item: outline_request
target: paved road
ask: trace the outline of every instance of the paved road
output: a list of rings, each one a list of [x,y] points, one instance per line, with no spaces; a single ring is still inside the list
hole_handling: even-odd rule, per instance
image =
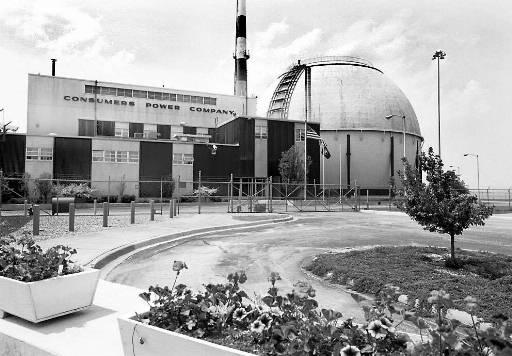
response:
[[[108,280],[146,289],[150,284],[171,285],[174,277],[170,267],[173,260],[185,260],[189,267],[180,277],[179,281],[195,288],[200,288],[202,283],[213,282],[221,282],[228,273],[240,269],[245,269],[249,278],[245,288],[262,294],[268,286],[266,278],[271,271],[278,271],[283,278],[279,285],[285,290],[289,290],[295,281],[306,279],[299,267],[319,253],[350,247],[373,245],[405,245],[412,244],[449,246],[449,237],[425,231],[403,213],[377,212],[358,213],[347,212],[343,213],[305,213],[296,215],[297,220],[286,224],[253,231],[215,235],[178,245],[155,248],[136,254],[110,272]],[[512,215],[501,215],[490,218],[485,227],[470,228],[457,242],[456,247],[504,253],[512,255]],[[361,312],[356,301],[347,293],[334,286],[329,286],[319,281],[311,280],[312,284],[317,290],[317,299],[321,305],[343,311],[346,316],[361,318]]]

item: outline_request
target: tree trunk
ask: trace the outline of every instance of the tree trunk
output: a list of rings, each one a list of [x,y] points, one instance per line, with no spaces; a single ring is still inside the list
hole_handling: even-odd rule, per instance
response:
[[[453,233],[450,233],[451,241],[451,257],[452,261],[455,261],[455,244],[454,240],[455,236]]]

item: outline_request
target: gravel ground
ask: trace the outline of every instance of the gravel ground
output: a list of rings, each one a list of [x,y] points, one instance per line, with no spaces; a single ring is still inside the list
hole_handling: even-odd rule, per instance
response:
[[[85,233],[99,231],[103,229],[103,219],[102,215],[93,216],[75,215],[75,232],[68,232],[69,224],[69,219],[68,215],[51,216],[49,215],[41,215],[40,220],[40,234],[34,238],[38,241],[61,237],[65,236],[70,237]],[[124,227],[130,225],[130,215],[114,215],[109,217],[108,223],[109,227]],[[15,237],[22,237],[24,231],[32,232],[32,221],[31,219],[23,225],[17,230],[11,233]],[[140,224],[149,223],[149,215],[137,215],[135,223]],[[155,214],[155,222],[161,221],[169,218],[165,215],[161,215]]]

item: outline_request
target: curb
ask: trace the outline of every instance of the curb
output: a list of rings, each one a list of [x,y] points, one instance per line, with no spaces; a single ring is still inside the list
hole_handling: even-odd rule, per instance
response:
[[[294,219],[292,215],[287,215],[284,217],[258,221],[234,225],[226,225],[188,230],[172,234],[159,236],[145,240],[131,243],[114,248],[103,253],[83,265],[93,268],[100,269],[123,256],[142,248],[158,244],[184,240],[184,239],[193,238],[217,232],[237,230],[241,230],[249,228],[262,226],[291,221]]]

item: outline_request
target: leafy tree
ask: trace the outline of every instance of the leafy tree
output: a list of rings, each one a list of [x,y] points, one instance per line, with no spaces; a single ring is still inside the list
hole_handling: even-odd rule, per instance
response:
[[[300,148],[295,145],[286,151],[282,152],[278,167],[280,175],[283,181],[287,181],[290,183],[302,183],[304,180],[304,163]],[[309,169],[311,164],[311,158],[309,155],[307,158],[307,173],[309,173]]]
[[[163,178],[162,194],[164,198],[171,198],[174,192],[175,188],[175,182],[172,176],[167,176]]]
[[[43,202],[44,203],[48,202],[49,198],[53,191],[53,185],[51,179],[51,174],[47,173],[42,173],[39,178],[35,180],[35,185],[40,196]]]
[[[473,225],[485,225],[485,220],[493,213],[493,207],[489,207],[479,202],[477,197],[470,194],[463,181],[452,171],[444,171],[441,158],[433,153],[433,149],[429,148],[428,154],[422,152],[421,157],[420,168],[426,175],[426,184],[422,181],[420,172],[415,169],[404,159],[405,173],[400,173],[400,178],[403,186],[401,192],[404,199],[397,203],[398,207],[430,232],[436,232],[450,235],[451,241],[451,260],[455,263],[455,236],[462,234],[464,230]]]

